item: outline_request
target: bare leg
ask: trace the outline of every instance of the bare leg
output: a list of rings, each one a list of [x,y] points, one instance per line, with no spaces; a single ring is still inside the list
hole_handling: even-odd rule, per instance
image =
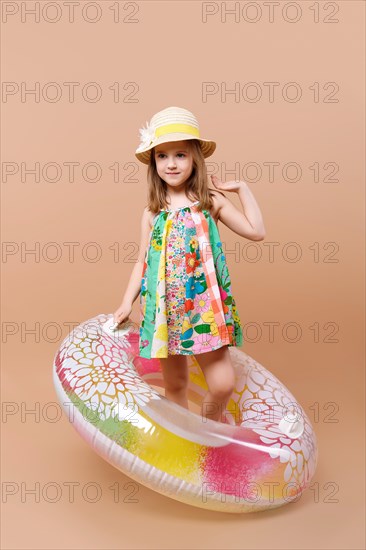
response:
[[[226,406],[235,387],[235,372],[227,345],[217,350],[206,352],[195,356],[203,372],[208,386],[208,390],[201,404],[201,415],[206,418],[223,422],[225,422],[224,417]]]
[[[160,358],[164,380],[165,390],[165,397],[170,400],[188,409],[187,388],[189,379],[187,363],[187,360],[186,356],[180,355],[171,355],[166,358]]]

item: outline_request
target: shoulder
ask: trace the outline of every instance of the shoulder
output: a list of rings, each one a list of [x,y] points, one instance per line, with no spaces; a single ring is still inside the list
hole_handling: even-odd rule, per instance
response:
[[[149,225],[151,227],[153,224],[153,220],[155,216],[148,208],[148,206],[145,206],[145,207],[142,214],[142,223],[145,224]]]
[[[218,205],[223,203],[223,200],[227,197],[222,192],[216,189],[213,189],[209,188],[210,195],[211,195],[215,203]]]
[[[225,195],[220,191],[213,189],[209,188],[209,191],[211,196],[213,200],[213,206],[211,214],[217,221],[219,218],[219,212],[222,207],[227,199]]]

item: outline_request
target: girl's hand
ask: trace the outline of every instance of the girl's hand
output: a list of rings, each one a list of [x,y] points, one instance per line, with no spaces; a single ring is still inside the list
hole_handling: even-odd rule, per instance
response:
[[[128,320],[128,318],[132,311],[132,305],[130,304],[126,304],[122,303],[121,305],[116,311],[113,315],[114,317],[114,322],[117,322],[119,325],[123,322]]]
[[[246,185],[246,183],[242,181],[238,181],[232,180],[233,181],[224,182],[220,181],[218,177],[214,175],[211,175],[211,178],[212,182],[216,188],[220,191],[237,192]]]

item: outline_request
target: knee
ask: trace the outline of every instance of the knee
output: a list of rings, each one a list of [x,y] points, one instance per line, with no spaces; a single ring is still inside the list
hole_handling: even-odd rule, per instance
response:
[[[168,382],[165,383],[165,389],[171,392],[179,392],[187,389],[188,381],[183,378],[179,378],[175,380]]]
[[[177,376],[173,379],[165,380],[165,388],[172,392],[178,392],[187,388],[188,382],[188,378],[185,376]]]
[[[187,366],[186,358],[183,356],[169,356],[166,358],[162,358],[161,360],[164,383],[165,389],[171,392],[179,392],[187,388],[189,377]]]
[[[235,387],[235,385],[234,381],[230,380],[223,380],[220,384],[217,383],[212,387],[209,388],[210,393],[217,399],[223,400],[229,398],[233,392]]]

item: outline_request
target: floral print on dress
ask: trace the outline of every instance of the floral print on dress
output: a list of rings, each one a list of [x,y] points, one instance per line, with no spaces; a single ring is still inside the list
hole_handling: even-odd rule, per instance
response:
[[[225,256],[217,226],[208,210],[198,211],[197,203],[174,210],[162,210],[156,215],[151,229],[142,272],[140,299],[140,311],[139,348],[140,356],[147,358],[164,358],[170,355],[196,355],[217,349],[225,345],[234,346],[241,346],[243,342],[242,326],[231,290],[231,283]]]

